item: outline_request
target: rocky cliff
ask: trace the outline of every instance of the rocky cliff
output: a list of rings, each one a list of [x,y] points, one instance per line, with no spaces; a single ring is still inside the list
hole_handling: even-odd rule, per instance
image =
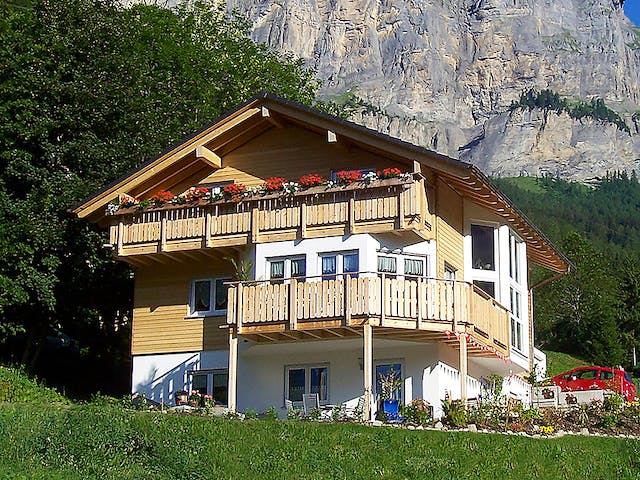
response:
[[[640,107],[640,31],[625,18],[620,0],[227,0],[228,7],[246,14],[253,25],[253,37],[277,50],[291,52],[305,59],[323,81],[322,96],[339,100],[356,96],[371,106],[354,115],[355,121],[446,154],[478,164],[487,174],[504,176],[550,173],[573,179],[583,179],[604,174],[607,170],[640,168],[640,137],[638,120]],[[509,109],[510,105],[526,90],[550,89],[571,100],[601,98],[624,119],[630,129],[630,134],[612,124],[585,117],[580,120],[542,109]]]

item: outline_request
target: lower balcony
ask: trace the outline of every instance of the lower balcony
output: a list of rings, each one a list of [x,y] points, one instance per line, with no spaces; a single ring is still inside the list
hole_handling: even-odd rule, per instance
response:
[[[234,282],[229,286],[227,324],[239,335],[257,343],[331,339],[342,337],[362,336],[365,323],[374,327],[375,337],[428,342],[444,342],[458,348],[460,335],[466,336],[469,356],[498,356],[505,359],[509,354],[509,311],[494,299],[478,288],[467,282],[416,277],[393,278],[384,274],[363,272],[349,277],[303,277],[278,283],[264,282]]]

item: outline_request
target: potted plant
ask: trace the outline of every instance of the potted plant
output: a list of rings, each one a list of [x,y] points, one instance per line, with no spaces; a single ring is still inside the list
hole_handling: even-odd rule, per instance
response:
[[[402,387],[402,381],[399,372],[392,368],[386,373],[378,373],[378,379],[380,386],[379,410],[383,412],[386,420],[398,420],[399,416],[399,399],[394,398],[394,394]]]

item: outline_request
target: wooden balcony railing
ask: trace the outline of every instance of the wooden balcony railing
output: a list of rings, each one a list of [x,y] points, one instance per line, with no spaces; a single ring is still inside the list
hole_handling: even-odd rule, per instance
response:
[[[249,327],[261,327],[260,331],[269,331],[269,326],[288,325],[289,330],[295,330],[304,322],[315,322],[332,319],[341,319],[347,327],[357,318],[374,318],[379,320],[379,325],[413,329],[432,330],[435,324],[447,324],[452,332],[458,331],[457,326],[465,325],[467,332],[484,345],[491,347],[505,355],[509,354],[509,311],[481,290],[466,282],[425,278],[421,277],[389,278],[383,274],[371,273],[360,273],[352,277],[331,279],[319,277],[309,277],[289,280],[285,283],[255,282],[233,282],[229,287],[227,323],[236,326],[240,334]]]
[[[246,197],[239,202],[221,201],[205,205],[167,206],[156,210],[119,212],[111,217],[110,241],[117,249],[117,255],[122,256],[211,247],[360,233],[412,230],[426,239],[432,239],[431,222],[424,186],[420,174],[416,174],[409,180],[393,179],[377,181],[368,186],[356,185],[329,188],[324,186],[309,189],[291,196],[273,195]]]

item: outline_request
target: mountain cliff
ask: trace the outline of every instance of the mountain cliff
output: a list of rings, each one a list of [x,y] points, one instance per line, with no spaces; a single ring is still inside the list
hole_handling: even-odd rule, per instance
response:
[[[488,174],[503,176],[549,173],[578,181],[603,174],[608,170],[640,169],[640,32],[625,16],[619,0],[227,0],[228,9],[236,9],[250,19],[254,39],[303,58],[323,82],[322,96],[337,101],[355,101],[360,105],[351,120],[478,165]],[[544,105],[533,108],[517,106],[522,96],[532,90],[538,92],[549,89],[571,104],[585,104],[598,97],[621,118],[628,131],[612,122],[586,114],[579,117]]]

